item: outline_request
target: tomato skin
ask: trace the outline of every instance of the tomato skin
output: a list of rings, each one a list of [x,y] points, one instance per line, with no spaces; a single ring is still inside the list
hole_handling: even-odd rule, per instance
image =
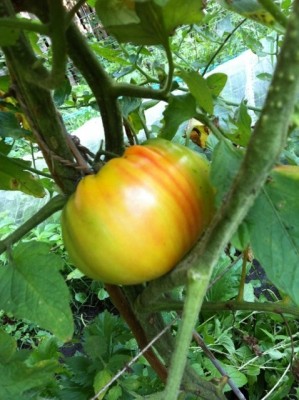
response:
[[[107,283],[128,285],[141,283],[157,278],[172,269],[193,246],[208,224],[214,212],[214,191],[210,184],[208,163],[196,153],[184,147],[162,139],[154,139],[141,146],[137,145],[127,148],[123,156],[111,160],[95,175],[87,176],[81,180],[75,192],[69,199],[62,213],[62,231],[64,242],[73,263],[87,276]]]

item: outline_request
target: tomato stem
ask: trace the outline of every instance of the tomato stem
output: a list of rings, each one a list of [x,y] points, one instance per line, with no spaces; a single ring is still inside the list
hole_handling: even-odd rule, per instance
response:
[[[197,272],[192,269],[188,272],[189,278],[187,286],[187,290],[182,319],[183,322],[180,325],[176,341],[176,348],[172,360],[167,383],[163,398],[166,400],[172,400],[177,398],[181,381],[184,371],[189,350],[189,345],[194,327],[209,283],[210,277],[210,273],[204,275]]]

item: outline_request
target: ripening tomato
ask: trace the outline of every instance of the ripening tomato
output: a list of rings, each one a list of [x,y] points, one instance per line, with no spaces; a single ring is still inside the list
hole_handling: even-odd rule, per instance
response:
[[[107,283],[120,284],[137,284],[159,277],[172,269],[193,246],[208,224],[214,212],[214,191],[210,183],[208,162],[199,155],[186,147],[161,139],[153,139],[142,145],[137,145],[127,148],[123,156],[108,161],[97,174],[88,176],[81,180],[75,192],[69,199],[62,213],[62,231],[64,242],[73,263],[87,276]]]

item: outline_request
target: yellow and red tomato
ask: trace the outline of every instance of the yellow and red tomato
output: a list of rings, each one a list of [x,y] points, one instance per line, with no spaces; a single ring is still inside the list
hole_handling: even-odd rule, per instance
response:
[[[214,191],[210,183],[208,162],[196,153],[185,147],[162,139],[154,139],[143,145],[137,145],[127,148],[123,156],[108,161],[98,174],[87,176],[81,180],[75,192],[69,199],[62,213],[62,230],[64,242],[73,263],[87,276],[107,283],[120,284],[137,284],[154,279],[170,271],[192,247],[207,226],[214,212]]]

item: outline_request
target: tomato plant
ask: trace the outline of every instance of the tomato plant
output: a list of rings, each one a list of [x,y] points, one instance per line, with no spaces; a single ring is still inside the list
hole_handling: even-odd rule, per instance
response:
[[[299,291],[299,236],[298,128],[299,58],[299,3],[264,1],[262,5],[253,0],[231,1],[228,8],[241,14],[235,17],[220,4],[195,0],[145,0],[141,1],[89,0],[68,1],[2,0],[0,10],[0,189],[19,190],[36,197],[49,197],[46,203],[25,221],[17,209],[14,229],[0,225],[6,236],[0,239],[0,386],[0,398],[115,399],[143,398],[172,400],[180,398],[214,400],[254,398],[288,398],[297,392],[296,347],[298,343]],[[71,123],[66,123],[68,110],[82,108],[97,110],[99,127],[92,147],[71,131]],[[57,220],[45,227],[45,221],[65,206],[62,217],[64,239],[73,263],[98,282],[90,282],[76,270],[69,273],[69,259],[64,252]],[[211,179],[215,188],[217,213],[206,230],[214,210],[214,192],[209,183],[209,164],[190,150],[170,143],[184,139],[184,143],[201,147],[211,160]],[[95,175],[88,176],[101,156],[123,153],[125,137],[131,146],[123,156],[110,161]],[[21,349],[23,342],[12,332],[17,320],[24,320],[21,336],[29,335],[31,349]],[[261,290],[255,291],[251,270],[256,265],[263,278]],[[97,36],[92,37],[81,15],[91,16],[92,10]],[[245,47],[247,51],[229,65],[216,67],[217,62],[236,56]],[[82,332],[81,326],[98,312],[100,320]],[[260,41],[260,32],[248,18],[262,22],[264,40]],[[46,334],[32,332],[26,320],[45,330]],[[66,359],[58,354],[58,345],[67,342]],[[144,136],[148,139],[159,137],[169,141],[149,142],[141,146]],[[100,303],[95,307],[89,301],[95,289]],[[23,143],[30,150],[33,165],[24,156]],[[35,160],[40,150],[43,156],[42,171]],[[246,67],[246,81],[236,68],[242,64]],[[83,353],[73,358],[70,353],[81,349]],[[126,322],[126,332],[119,323],[120,317]],[[3,210],[9,209],[6,192]],[[260,68],[263,56],[268,68]],[[293,165],[272,170],[278,164]],[[126,286],[151,280],[147,284]],[[107,308],[114,316],[101,312]]]
[[[71,196],[62,214],[62,226],[65,245],[74,264],[88,276],[108,283],[121,284],[136,284],[157,278],[172,269],[176,264],[194,244],[209,222],[213,213],[214,206],[213,202],[214,192],[209,179],[209,164],[200,155],[183,146],[160,139],[149,141],[143,146],[137,145],[127,148],[123,156],[111,160],[95,175],[89,175],[81,180],[74,195]]]

